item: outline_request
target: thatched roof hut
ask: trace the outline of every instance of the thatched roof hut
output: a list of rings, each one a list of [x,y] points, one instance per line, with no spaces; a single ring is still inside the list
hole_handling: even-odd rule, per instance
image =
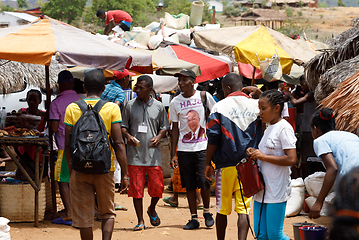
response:
[[[312,58],[311,60],[304,64],[305,72],[304,74],[310,88],[314,90],[320,81],[320,77],[327,71],[336,65],[345,61],[351,59],[355,57],[359,54],[359,27],[353,27],[338,36],[330,42],[330,49],[324,51],[320,54]],[[332,78],[329,84],[333,84],[333,90],[336,87],[335,82],[332,82]]]
[[[45,67],[42,65],[24,63],[12,61],[4,60],[0,60],[0,94],[6,94],[23,89],[25,86],[24,80],[30,85],[38,87],[45,88]],[[59,64],[56,60],[52,60],[50,67],[50,85],[52,89],[56,85],[58,73],[66,68],[66,66]]]
[[[328,107],[333,109],[336,119],[337,130],[348,131],[358,134],[359,130],[359,110],[358,112],[359,104],[359,94],[358,96],[359,88],[359,72],[356,73],[339,84],[338,88],[319,103],[324,107]]]
[[[328,70],[322,75],[320,80],[318,84],[315,88],[315,98],[316,102],[320,102],[335,90],[339,85],[342,82],[346,79],[354,74],[359,71],[359,56],[356,57],[348,60],[346,60],[336,65]]]
[[[234,20],[232,21],[239,22],[241,26],[242,25],[259,25],[263,24],[273,29],[278,28],[280,28],[283,24],[287,17],[281,12],[277,10],[265,9],[253,9],[252,11],[244,13],[240,16],[232,19]]]

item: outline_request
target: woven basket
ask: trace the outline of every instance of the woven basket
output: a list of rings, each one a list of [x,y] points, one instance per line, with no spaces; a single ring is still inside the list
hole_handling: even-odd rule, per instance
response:
[[[0,216],[4,217],[8,219],[12,222],[34,222],[35,193],[35,192],[31,185],[22,183],[18,184],[0,183]],[[44,181],[41,185],[41,190],[39,193],[39,212],[38,210],[39,221],[43,221],[45,212],[46,204],[46,196],[45,185]]]

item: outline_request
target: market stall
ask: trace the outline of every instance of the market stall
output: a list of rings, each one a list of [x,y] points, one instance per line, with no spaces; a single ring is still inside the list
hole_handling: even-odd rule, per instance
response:
[[[47,106],[49,106],[51,89],[49,80],[51,59],[54,54],[60,63],[82,66],[118,70],[122,70],[126,67],[143,66],[147,66],[152,67],[152,59],[151,55],[143,54],[99,38],[89,33],[45,16],[32,23],[16,27],[2,28],[0,31],[0,59],[45,65],[45,83],[47,94]],[[56,198],[54,182],[51,180],[52,188],[53,212],[56,213]],[[53,157],[50,156],[51,179],[53,179],[54,166]],[[38,187],[36,184],[33,186],[36,193]],[[35,202],[38,201],[37,195],[35,195]],[[53,136],[50,128],[49,136]],[[14,143],[20,139],[13,139]],[[37,226],[36,220],[34,225]],[[35,215],[37,214],[35,209]]]

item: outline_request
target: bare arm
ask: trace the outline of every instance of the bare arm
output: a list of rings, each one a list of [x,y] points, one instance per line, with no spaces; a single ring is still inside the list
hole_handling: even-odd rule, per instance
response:
[[[152,142],[150,146],[151,147],[155,148],[156,147],[157,147],[160,142],[161,139],[165,136],[167,131],[166,129],[161,129],[163,130],[160,130],[157,136],[152,138],[151,141]]]
[[[268,162],[276,165],[283,166],[293,166],[297,163],[297,158],[296,149],[285,149],[284,151],[285,155],[281,156],[268,155],[261,152],[260,150],[252,148],[248,148],[247,150],[247,154],[253,158]]]
[[[107,25],[106,26],[104,31],[104,35],[108,35],[111,31],[112,29],[115,25],[114,20],[111,20],[109,24]]]
[[[71,126],[65,125],[65,156],[69,171],[70,175],[71,175],[72,170],[71,166],[71,162],[72,156],[70,152],[70,135],[72,131],[73,127]]]
[[[127,144],[130,145],[131,145],[135,146],[136,144],[135,140],[134,139],[135,137],[129,134],[128,130],[126,129],[128,128],[123,127],[121,128],[122,134],[127,140]]]
[[[127,161],[125,145],[122,136],[121,127],[120,123],[115,123],[111,125],[111,136],[113,140],[114,145],[114,149],[116,157],[117,160],[121,168],[122,175],[121,182],[121,186],[123,186],[123,188],[120,193],[124,193],[126,192],[129,185],[128,176],[127,165]]]
[[[306,102],[310,102],[314,101],[314,93],[312,92],[308,92],[305,96],[298,99],[296,99],[291,95],[290,94],[291,98],[290,101],[292,104],[294,106],[305,103]]]
[[[52,120],[50,123],[50,126],[53,133],[57,133],[59,124],[59,121],[55,120],[56,121]]]
[[[324,178],[323,185],[320,191],[317,199],[315,203],[312,207],[310,211],[309,216],[311,218],[319,218],[320,216],[320,212],[322,208],[325,198],[334,184],[338,172],[338,168],[332,153],[328,153],[320,156],[326,168],[326,173]]]
[[[173,169],[177,169],[177,162],[176,153],[177,145],[179,137],[179,133],[178,122],[173,122],[172,124],[171,141],[171,166]]]
[[[211,177],[212,176],[214,176],[214,171],[213,167],[211,163],[211,161],[215,152],[217,148],[217,145],[215,145],[207,144],[206,156],[205,169],[205,176],[208,180],[212,180]]]

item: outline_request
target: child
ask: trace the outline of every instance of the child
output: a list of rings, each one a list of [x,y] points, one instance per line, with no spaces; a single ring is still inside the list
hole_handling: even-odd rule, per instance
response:
[[[28,104],[28,108],[22,108],[17,112],[24,114],[39,116],[41,116],[41,120],[39,124],[36,129],[37,130],[41,132],[44,131],[45,125],[46,123],[44,115],[45,115],[45,112],[38,109],[39,104],[41,104],[42,100],[42,95],[40,91],[35,89],[28,90],[26,100]]]
[[[359,186],[358,188],[359,180],[359,167],[356,167],[342,177],[339,182],[336,189],[336,195],[334,205],[335,211],[335,215],[329,237],[330,240],[334,240],[338,239],[345,240],[354,240],[359,239],[359,231],[357,227],[359,223]]]
[[[282,93],[276,90],[267,90],[261,95],[258,102],[260,111],[259,114],[263,123],[269,124],[259,144],[259,149],[248,148],[246,153],[256,160],[257,158],[261,173],[262,172],[265,184],[265,194],[262,191],[254,195],[254,226],[255,232],[259,239],[274,239],[278,240],[290,238],[283,233],[283,225],[284,221],[286,204],[291,192],[291,185],[290,176],[291,172],[290,167],[296,164],[296,138],[292,126],[285,120],[281,118],[281,114],[284,104],[284,97]],[[263,205],[262,212],[261,207],[263,198],[263,194],[265,195]]]
[[[326,168],[326,173],[322,187],[315,203],[312,207],[309,216],[311,218],[316,218],[320,217],[320,212],[325,198],[334,184],[337,174],[339,179],[353,168],[359,166],[359,137],[355,134],[343,131],[335,131],[335,121],[332,109],[328,108],[324,108],[315,113],[311,122],[311,129],[314,140],[313,145],[316,155],[321,158]]]

